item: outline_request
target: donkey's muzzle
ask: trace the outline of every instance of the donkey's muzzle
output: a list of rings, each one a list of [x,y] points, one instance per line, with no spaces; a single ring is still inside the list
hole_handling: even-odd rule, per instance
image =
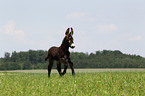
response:
[[[75,49],[75,44],[73,42],[70,47],[73,49],[74,47]]]

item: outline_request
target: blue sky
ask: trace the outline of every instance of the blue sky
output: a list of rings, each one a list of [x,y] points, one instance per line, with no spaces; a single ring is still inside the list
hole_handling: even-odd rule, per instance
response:
[[[76,47],[75,49],[69,51],[80,52],[94,52],[99,50],[101,51],[105,49],[108,50],[119,50],[127,54],[133,54],[140,55],[145,57],[145,43],[144,45],[145,37],[145,0],[85,0],[75,0],[71,1],[67,0],[36,0],[1,0],[0,3],[0,57],[3,57],[5,52],[9,52],[11,53],[14,51],[28,51],[29,49],[36,50],[47,50],[52,46],[60,46],[61,43],[64,37],[65,32],[68,27],[74,27],[74,40]]]

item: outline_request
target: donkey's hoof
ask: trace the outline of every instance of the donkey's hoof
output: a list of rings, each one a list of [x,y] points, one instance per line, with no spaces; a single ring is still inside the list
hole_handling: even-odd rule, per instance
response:
[[[64,76],[66,74],[64,72],[60,74],[60,76]]]
[[[49,78],[50,78],[49,74],[48,77]]]
[[[60,76],[63,76],[63,73],[59,73]]]
[[[75,73],[72,73],[73,76],[75,76]]]

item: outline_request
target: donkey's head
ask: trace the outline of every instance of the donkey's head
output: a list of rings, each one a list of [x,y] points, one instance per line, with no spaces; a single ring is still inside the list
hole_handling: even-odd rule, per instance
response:
[[[66,34],[66,41],[69,47],[71,48],[75,48],[74,41],[73,43],[74,38],[73,40],[73,35],[74,31],[73,33],[73,28],[71,28],[71,32],[69,32],[69,28],[70,29],[69,27],[66,31],[65,36]]]

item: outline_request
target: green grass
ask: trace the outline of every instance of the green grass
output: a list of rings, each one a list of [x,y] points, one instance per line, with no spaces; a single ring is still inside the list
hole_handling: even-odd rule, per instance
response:
[[[51,78],[48,78],[46,73],[35,73],[15,72],[0,72],[0,96],[144,96],[145,92],[145,71],[140,71],[135,72],[135,71],[130,72],[123,71],[119,72],[115,71],[108,71],[94,72],[89,71],[91,72],[77,72],[74,78],[69,72],[65,76],[61,77],[56,73],[52,73]]]

